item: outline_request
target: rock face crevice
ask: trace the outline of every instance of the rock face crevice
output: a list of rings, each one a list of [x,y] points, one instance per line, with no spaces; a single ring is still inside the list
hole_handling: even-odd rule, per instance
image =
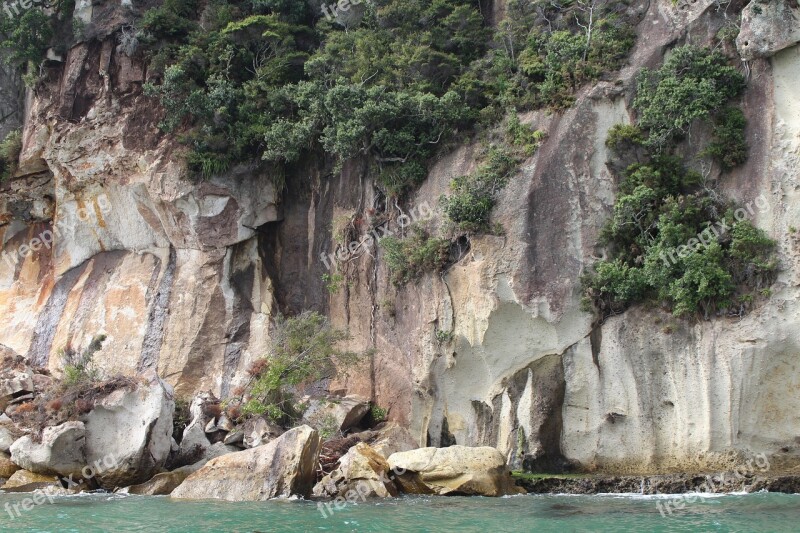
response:
[[[743,317],[717,317],[701,322],[679,321],[657,309],[634,308],[599,325],[580,307],[581,273],[598,257],[597,237],[613,206],[617,184],[608,167],[607,131],[615,124],[631,122],[630,100],[640,68],[657,66],[676,42],[716,46],[716,32],[730,21],[713,0],[682,3],[658,0],[631,4],[641,17],[638,42],[621,72],[579,92],[574,107],[558,112],[529,112],[520,118],[548,135],[538,152],[525,161],[498,199],[492,219],[503,227],[503,235],[468,235],[446,270],[399,287],[393,285],[379,245],[373,242],[336,266],[333,227],[346,220],[355,239],[384,227],[399,237],[409,232],[397,223],[401,213],[431,213],[418,223],[433,231],[446,228],[438,197],[449,192],[450,180],[475,170],[479,145],[465,144],[439,154],[421,188],[401,203],[382,196],[363,160],[349,161],[335,174],[330,161],[313,153],[283,175],[268,165],[241,163],[222,175],[199,181],[189,179],[181,143],[156,128],[163,111],[141,89],[150,74],[141,55],[128,56],[115,39],[128,15],[115,3],[97,2],[88,9],[87,41],[72,48],[61,63],[51,63],[45,83],[29,93],[18,178],[3,184],[0,203],[0,312],[0,343],[55,372],[61,371],[60,348],[85,349],[98,333],[107,337],[94,359],[102,372],[130,374],[152,368],[183,397],[207,389],[222,397],[246,380],[248,365],[267,351],[271,321],[277,312],[321,311],[351,334],[348,349],[376,351],[367,368],[328,385],[330,389],[360,395],[388,410],[390,419],[410,429],[419,443],[494,446],[516,467],[551,470],[573,465],[619,471],[689,470],[727,464],[746,453],[764,453],[788,467],[800,458],[800,387],[794,354],[800,344],[800,238],[793,229],[800,211],[800,95],[800,49],[797,45],[794,1],[753,2],[744,9],[738,47],[750,75],[743,103],[751,152],[746,165],[718,179],[720,191],[744,205],[764,196],[752,220],[778,242],[782,269],[768,301]],[[52,243],[28,254],[20,251],[45,231],[53,232]],[[336,272],[345,276],[340,290],[329,292],[322,276]],[[506,2],[483,2],[487,17],[502,17]]]

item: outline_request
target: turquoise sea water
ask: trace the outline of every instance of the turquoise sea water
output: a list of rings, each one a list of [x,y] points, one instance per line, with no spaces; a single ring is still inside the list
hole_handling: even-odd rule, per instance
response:
[[[664,496],[651,497],[631,495],[574,496],[524,495],[497,499],[452,497],[405,497],[391,500],[351,504],[324,517],[315,502],[295,501],[274,501],[261,503],[177,502],[165,497],[110,495],[85,495],[57,498],[22,512],[19,504],[30,495],[8,494],[0,495],[0,530],[40,532],[310,532],[509,532],[626,531],[649,532],[717,531],[722,532],[767,532],[800,531],[800,495],[758,493],[699,498],[682,509],[663,516],[656,504],[668,501]],[[6,510],[6,503],[17,503],[21,515],[12,519]]]

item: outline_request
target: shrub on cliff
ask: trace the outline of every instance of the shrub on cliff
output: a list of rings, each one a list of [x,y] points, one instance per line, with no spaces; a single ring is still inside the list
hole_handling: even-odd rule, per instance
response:
[[[400,285],[417,279],[426,272],[440,272],[447,262],[449,256],[450,240],[432,237],[422,228],[414,227],[410,236],[404,239],[388,236],[381,240],[380,244],[384,251],[384,258],[392,274],[392,279],[395,284]]]
[[[722,110],[726,102],[741,93],[744,88],[744,77],[734,67],[727,65],[727,59],[721,53],[689,45],[673,50],[662,66],[653,72],[644,67],[637,78],[637,95],[633,104],[639,115],[638,126],[649,133],[644,144],[662,151],[688,132],[689,127],[697,120],[709,120],[715,112]],[[730,127],[735,126],[742,129],[745,125],[734,117],[730,117],[725,123]]]
[[[743,217],[744,210],[736,211],[712,192],[700,186],[700,176],[686,169],[677,157],[653,157],[646,165],[631,165],[620,185],[613,214],[601,233],[601,242],[609,252],[609,258],[597,262],[583,280],[588,304],[604,316],[624,311],[630,305],[645,301],[663,302],[677,315],[700,314],[706,318],[716,312],[740,314],[752,303],[754,294],[768,286],[774,278],[777,266],[774,256],[775,243]]]
[[[746,211],[726,202],[697,172],[689,171],[684,160],[671,154],[694,123],[704,121],[714,125],[711,141],[697,151],[700,157],[710,156],[719,161],[723,171],[743,163],[748,155],[744,132],[746,124],[743,112],[729,103],[744,89],[744,78],[719,52],[687,45],[674,49],[659,69],[640,71],[634,106],[638,113],[636,124],[615,126],[610,129],[606,143],[614,155],[611,166],[614,171],[624,170],[612,216],[601,233],[600,243],[606,248],[609,258],[596,263],[583,279],[587,306],[599,312],[601,318],[620,311],[637,302],[654,301],[666,304],[675,315],[701,315],[707,319],[712,313],[742,314],[754,300],[754,294],[765,294],[776,273],[775,243],[745,218],[755,213],[751,207]]]
[[[514,119],[517,115],[512,115],[509,145],[518,145],[518,149],[507,147],[502,144],[490,146],[482,156],[483,161],[473,173],[455,178],[451,182],[450,187],[453,194],[440,198],[447,217],[461,230],[477,232],[490,231],[490,216],[497,194],[507,183],[516,170],[519,163],[524,157],[533,153],[545,136],[541,131],[529,131],[522,133],[522,126]]]
[[[15,130],[8,133],[4,140],[0,144],[0,182],[12,177],[17,168],[22,147],[22,139],[21,130]]]
[[[51,19],[40,7],[32,7],[17,17],[9,17],[4,13],[0,13],[0,32],[5,37],[0,46],[5,49],[4,58],[6,63],[20,66],[31,62],[37,69],[39,63],[43,60],[47,49],[50,45],[55,33]]]
[[[315,312],[306,311],[294,317],[277,316],[272,334],[269,353],[265,359],[258,360],[251,368],[251,379],[243,394],[246,400],[240,409],[243,416],[266,414],[276,422],[285,423],[298,416],[295,403],[295,391],[298,386],[312,383],[324,377],[332,377],[338,373],[345,373],[361,362],[366,354],[347,351],[339,348],[339,344],[349,339],[349,335],[345,332],[332,327],[327,318]]]

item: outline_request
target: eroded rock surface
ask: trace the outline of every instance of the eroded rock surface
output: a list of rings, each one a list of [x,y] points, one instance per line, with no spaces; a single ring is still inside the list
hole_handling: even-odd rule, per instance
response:
[[[280,437],[265,445],[212,459],[198,471],[190,475],[170,496],[179,499],[220,499],[230,501],[262,501],[274,498],[296,496],[309,497],[313,487],[320,448],[320,439],[317,431],[307,426],[300,426],[285,433]]]
[[[84,419],[86,430],[86,465],[103,464],[96,476],[99,484],[105,487],[121,487],[147,480],[164,465],[170,453],[172,441],[172,419],[174,404],[171,387],[156,377],[151,375],[151,381],[132,390],[120,389],[101,399]]]
[[[388,460],[389,466],[397,475],[397,482],[405,493],[414,494],[465,495],[500,496],[521,493],[511,476],[504,457],[497,449],[489,447],[467,447],[458,445],[445,448],[423,448],[406,452],[394,453]]]
[[[390,479],[389,465],[385,458],[367,444],[359,442],[340,458],[338,468],[324,477],[313,489],[313,495],[320,497],[330,497],[345,496],[353,490],[361,498],[379,497],[383,498],[397,495],[398,491],[393,479]]]
[[[800,43],[800,5],[794,0],[753,0],[744,9],[742,13],[741,29],[736,41],[737,48],[743,60],[750,60],[770,57],[782,50]]]
[[[32,436],[25,436],[14,442],[10,449],[12,461],[24,469],[34,473],[43,474],[57,474],[63,476],[75,476],[80,477],[81,471],[86,464],[86,429],[83,422],[75,421],[65,423],[57,426],[43,428],[40,442],[35,441]]]

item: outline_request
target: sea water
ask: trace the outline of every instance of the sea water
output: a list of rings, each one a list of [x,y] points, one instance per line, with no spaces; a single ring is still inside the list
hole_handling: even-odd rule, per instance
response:
[[[31,494],[0,494],[0,530],[40,532],[430,532],[558,532],[585,531],[690,532],[703,531],[736,532],[779,532],[800,531],[800,495],[757,493],[706,497],[617,495],[523,495],[501,498],[408,496],[394,499],[327,506],[302,500],[237,503],[214,501],[176,501],[169,498],[110,494],[86,494],[62,497],[31,506]],[[664,507],[666,501],[679,502],[677,506]],[[28,511],[21,508],[27,497]]]

